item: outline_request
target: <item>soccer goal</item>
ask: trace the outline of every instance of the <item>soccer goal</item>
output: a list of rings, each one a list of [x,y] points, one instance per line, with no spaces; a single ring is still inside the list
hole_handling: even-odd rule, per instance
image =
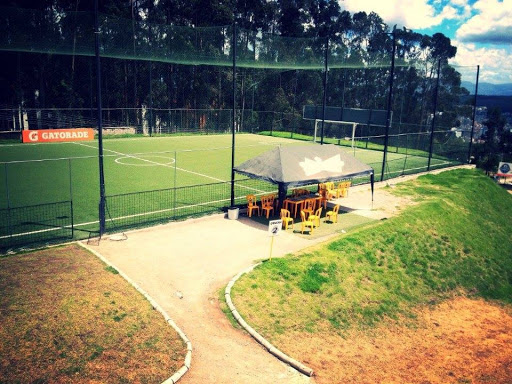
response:
[[[386,127],[387,111],[385,110],[351,108],[347,108],[328,106],[325,107],[325,119],[323,119],[323,108],[321,105],[305,105],[303,108],[303,120],[314,120],[314,141],[317,141],[319,125],[323,120],[327,123],[336,124],[347,124],[352,126],[352,130],[350,138],[352,144],[352,148],[354,148],[356,136],[356,131],[358,127],[369,126],[375,126]]]

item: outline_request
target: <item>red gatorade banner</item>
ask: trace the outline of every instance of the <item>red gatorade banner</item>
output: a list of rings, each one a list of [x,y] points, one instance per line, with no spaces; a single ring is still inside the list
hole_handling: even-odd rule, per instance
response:
[[[23,143],[57,142],[78,141],[94,140],[94,133],[93,129],[89,128],[77,128],[75,129],[63,129],[41,130],[24,130],[22,133],[22,139]]]

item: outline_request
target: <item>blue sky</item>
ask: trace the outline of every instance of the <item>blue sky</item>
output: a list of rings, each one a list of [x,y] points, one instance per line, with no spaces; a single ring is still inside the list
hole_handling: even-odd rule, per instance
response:
[[[480,64],[480,82],[503,83],[512,83],[512,0],[340,0],[341,7],[353,13],[358,11],[377,12],[390,27],[396,24],[398,28],[405,27],[420,33],[431,35],[437,32],[441,32],[452,40],[452,45],[457,46],[457,56],[449,62],[460,67],[463,79],[474,82],[476,74],[476,66]]]

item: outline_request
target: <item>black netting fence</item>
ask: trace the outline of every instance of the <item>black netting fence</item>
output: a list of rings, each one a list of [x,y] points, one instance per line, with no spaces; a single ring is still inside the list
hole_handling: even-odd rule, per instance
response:
[[[231,182],[219,182],[185,187],[164,189],[107,196],[107,231],[117,231],[128,228],[146,226],[157,223],[179,220],[220,212],[230,205]],[[246,204],[246,194],[260,194],[272,192],[277,192],[275,185],[252,179],[242,179],[236,181],[234,186],[235,196],[235,204],[241,206]]]
[[[10,145],[0,155],[0,177],[1,209],[13,206],[45,204],[57,200],[74,201],[79,228],[96,232],[99,185],[97,142],[83,143],[60,153],[57,145],[38,154],[15,147],[23,131],[84,128],[94,128],[96,135],[100,113],[102,137],[203,136],[248,134],[338,144],[374,168],[377,180],[463,163],[469,161],[471,142],[482,135],[473,122],[476,67],[449,66],[447,57],[435,57],[431,46],[417,34],[404,30],[391,31],[382,25],[372,31],[340,30],[329,39],[316,37],[288,37],[262,30],[252,31],[235,26],[196,27],[150,22],[151,18],[132,13],[132,19],[100,14],[98,31],[101,79],[98,90],[94,20],[91,12],[76,12],[54,6],[35,10],[0,7],[0,50],[3,60],[0,76],[0,142]],[[142,143],[126,147],[109,143],[102,159],[113,158],[105,166],[107,198],[107,228],[111,230],[209,213],[229,205],[228,183],[231,165],[229,149],[219,150],[219,158],[208,161],[187,160],[178,181],[170,174],[178,172],[176,154],[167,148],[147,147],[142,151],[150,156],[133,155]],[[390,112],[385,124],[349,120],[327,121],[304,119],[304,106],[323,106],[341,109]],[[136,168],[113,171],[117,165],[138,167],[159,164],[159,171],[146,173],[144,182],[132,180]],[[188,148],[179,148],[181,159],[187,159],[186,150],[210,147],[192,138]],[[252,182],[236,180],[237,191],[244,184]],[[203,175],[202,181],[192,179],[194,173]],[[12,237],[4,227],[2,236]],[[35,191],[32,185],[44,186]],[[158,180],[167,180],[163,187]]]
[[[45,242],[49,243],[64,239],[71,239],[74,237],[73,214],[73,205],[71,201],[64,201],[28,206],[0,209],[0,250],[4,250],[16,246]]]

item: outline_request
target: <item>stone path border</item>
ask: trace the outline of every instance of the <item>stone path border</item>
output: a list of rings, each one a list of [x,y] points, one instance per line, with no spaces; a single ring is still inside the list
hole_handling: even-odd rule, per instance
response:
[[[118,271],[120,276],[126,280],[130,284],[147,299],[154,309],[161,313],[165,320],[179,335],[187,347],[187,351],[184,362],[184,365],[170,377],[161,384],[176,384],[190,368],[192,357],[192,345],[190,341],[184,333],[156,301],[136,283],[122,271],[93,249],[92,248],[78,240],[77,244],[93,254],[108,266],[113,268]]]
[[[262,263],[257,263],[246,270],[242,271],[230,280],[225,289],[225,300],[232,314],[239,324],[258,342],[268,350],[269,352],[280,360],[288,364],[300,372],[310,377],[314,375],[314,371],[310,368],[285,354],[274,346],[258,333],[250,326],[248,325],[238,312],[231,299],[230,292],[235,282],[243,275],[251,271]]]

